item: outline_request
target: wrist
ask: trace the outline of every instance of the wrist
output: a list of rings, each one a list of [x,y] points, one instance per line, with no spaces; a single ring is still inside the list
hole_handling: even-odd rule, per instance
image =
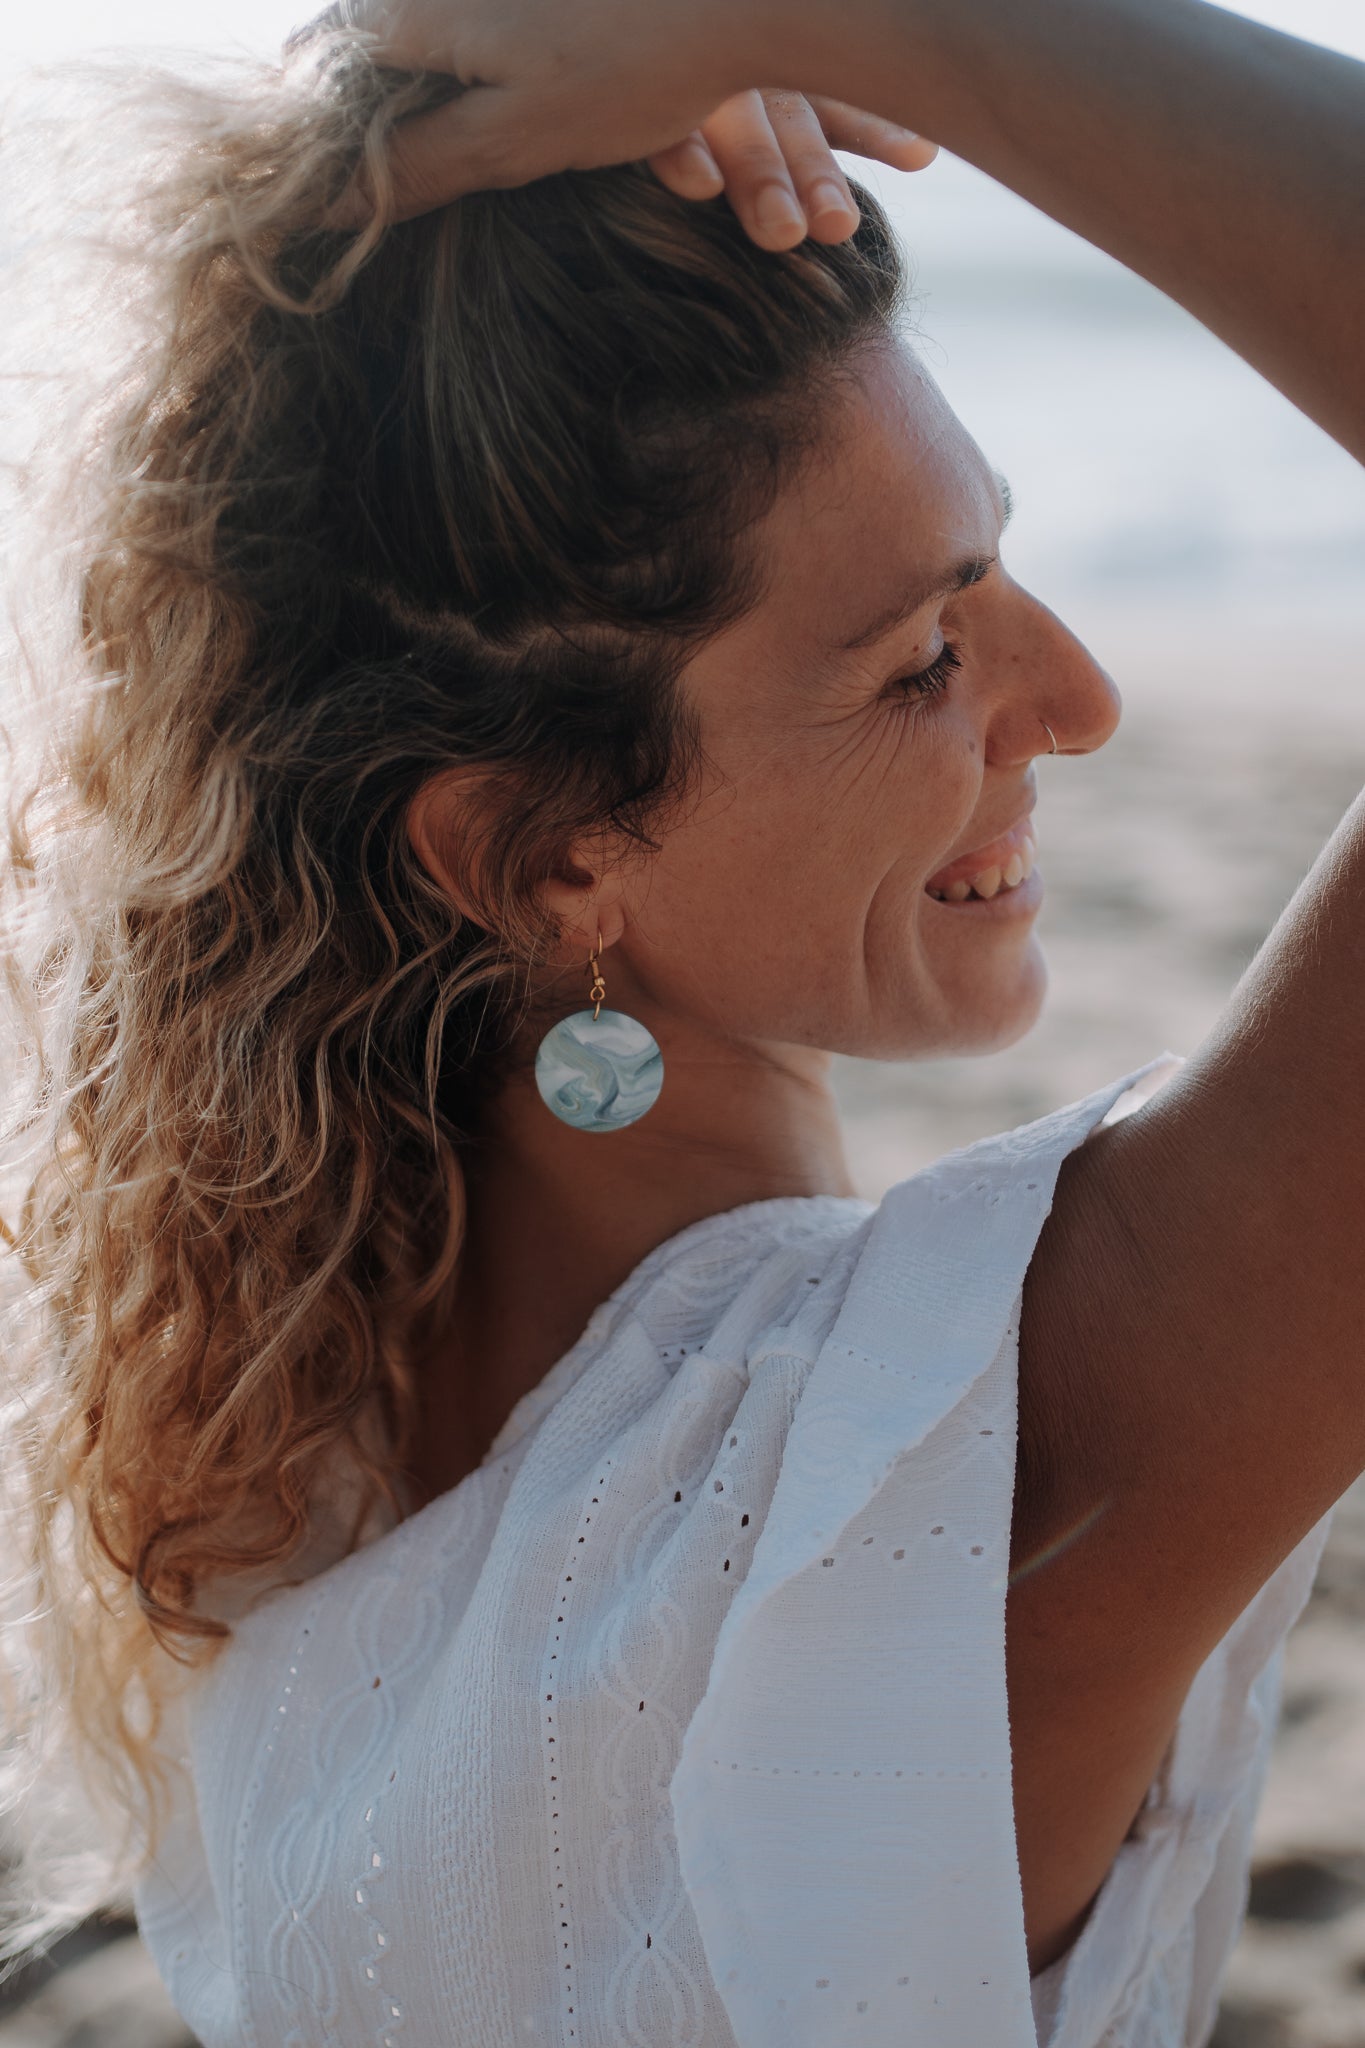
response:
[[[941,139],[947,108],[956,110],[973,73],[971,50],[990,0],[720,0],[725,12],[725,38],[737,90],[759,82],[837,98]]]
[[[885,0],[710,0],[715,20],[712,32],[723,48],[733,90],[743,90],[758,85],[834,95],[831,79],[840,75],[867,32],[863,18],[885,5]]]

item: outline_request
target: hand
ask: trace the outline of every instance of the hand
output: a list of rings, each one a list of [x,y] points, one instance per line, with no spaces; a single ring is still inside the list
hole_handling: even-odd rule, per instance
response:
[[[379,62],[453,76],[466,88],[446,104],[400,124],[389,149],[401,216],[418,214],[469,191],[517,185],[550,173],[646,158],[671,190],[698,199],[724,191],[754,239],[770,249],[794,246],[808,230],[824,241],[851,235],[857,219],[845,178],[830,154],[835,147],[862,151],[898,168],[917,169],[933,159],[934,147],[892,124],[832,100],[807,99],[798,93],[735,91],[772,62],[742,45],[746,28],[760,53],[767,38],[753,35],[750,0],[686,0],[686,4],[642,4],[638,0],[516,0],[336,0],[314,26],[368,30]],[[833,184],[840,200],[823,202],[818,186]]]
[[[832,151],[841,148],[906,171],[924,169],[937,155],[937,146],[893,123],[827,98],[774,90],[744,92],[729,99],[684,140],[648,159],[659,180],[683,198],[703,200],[723,191],[752,239],[767,249],[794,247],[807,235],[832,244],[853,234],[859,219],[856,202]]]

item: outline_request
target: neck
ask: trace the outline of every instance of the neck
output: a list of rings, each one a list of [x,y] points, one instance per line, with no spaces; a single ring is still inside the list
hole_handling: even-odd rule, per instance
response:
[[[684,1038],[672,1032],[662,1096],[645,1117],[624,1131],[595,1135],[560,1124],[540,1101],[529,1066],[518,1066],[491,1107],[468,1160],[469,1219],[453,1328],[424,1390],[423,1451],[416,1476],[423,1495],[443,1490],[481,1459],[512,1407],[577,1339],[592,1312],[652,1249],[704,1217],[769,1198],[853,1194],[829,1077],[830,1055],[804,1048]]]

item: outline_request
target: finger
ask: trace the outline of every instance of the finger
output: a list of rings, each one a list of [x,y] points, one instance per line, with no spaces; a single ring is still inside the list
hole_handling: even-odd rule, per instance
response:
[[[700,131],[695,131],[673,147],[652,155],[647,160],[654,173],[666,187],[684,199],[695,200],[716,197],[724,188],[724,176]]]
[[[848,182],[836,160],[817,115],[803,94],[788,92],[765,92],[762,97],[774,136],[785,160],[812,238],[831,243],[845,240],[857,230],[860,214]]]
[[[812,96],[809,103],[831,148],[845,150],[905,171],[921,170],[933,162],[938,153],[938,145],[905,127],[840,101],[821,96]]]
[[[702,125],[703,136],[723,176],[726,197],[752,240],[760,246],[774,251],[793,248],[806,236],[807,221],[760,92],[750,90],[728,99]]]

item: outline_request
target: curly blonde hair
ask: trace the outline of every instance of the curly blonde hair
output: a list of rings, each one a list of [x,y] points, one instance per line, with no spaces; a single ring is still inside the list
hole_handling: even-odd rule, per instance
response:
[[[38,613],[14,636],[1,707],[8,806],[2,905],[7,1064],[0,1172],[6,1268],[3,1447],[7,1552],[17,1560],[7,1631],[9,1802],[28,1855],[11,1897],[10,1954],[103,1900],[153,1843],[165,1784],[155,1738],[176,1667],[197,1668],[227,1633],[225,1587],[258,1588],[288,1575],[329,1511],[341,1550],[396,1514],[424,1365],[451,1313],[463,1224],[462,1150],[509,1046],[544,928],[537,888],[572,835],[590,826],[642,844],[688,789],[697,746],[673,685],[690,650],[751,600],[754,572],[741,537],[818,429],[828,377],[893,323],[901,276],[893,238],[871,199],[854,242],[773,256],[751,247],[723,202],[687,207],[635,166],[474,197],[402,227],[389,224],[383,139],[433,84],[377,69],[359,35],[326,32],[251,73],[125,77],[101,117],[137,158],[84,244],[102,282],[86,303],[105,363],[94,403],[29,465],[22,517],[44,536]],[[410,850],[404,813],[429,776],[477,762],[504,792],[478,927],[461,918]],[[105,1832],[98,1853],[65,1858],[42,1789],[56,1760],[74,1761]],[[318,225],[359,168],[375,202],[363,232]]]

